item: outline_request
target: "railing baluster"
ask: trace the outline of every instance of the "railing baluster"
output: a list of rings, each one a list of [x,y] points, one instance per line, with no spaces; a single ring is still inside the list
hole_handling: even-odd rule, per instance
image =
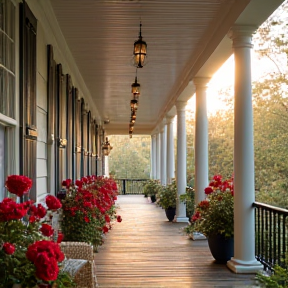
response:
[[[283,249],[282,247],[283,252],[282,257],[283,259],[282,263],[283,261],[283,265],[285,265],[285,261],[284,260],[285,260],[286,252],[286,238],[285,240],[286,236],[285,238],[286,234],[286,217],[284,214],[283,219],[283,229],[282,227],[283,231],[282,232],[284,236],[282,241]]]
[[[268,262],[271,267],[272,263],[272,240],[271,242],[272,238],[272,212],[273,211],[269,210],[269,223],[268,227],[269,231],[269,241],[267,241],[269,245],[268,249],[269,251],[269,258]]]
[[[265,229],[264,233],[265,241],[264,239],[265,247],[265,261],[267,265],[268,261],[268,211],[266,210],[264,210],[265,216]]]
[[[264,217],[263,213],[264,215],[264,211],[261,207],[261,258],[263,262],[264,260]]]
[[[256,247],[255,251],[256,253],[255,257],[263,264],[265,268],[272,270],[274,265],[277,264],[285,268],[285,261],[283,261],[286,255],[287,247],[287,236],[286,221],[288,214],[288,210],[261,203],[256,202],[252,204],[255,209],[255,224],[255,233],[256,237],[255,242]]]
[[[278,215],[278,255],[277,264],[280,264],[281,262],[281,221],[280,223],[281,219],[279,212]]]
[[[277,244],[276,243],[276,235],[277,237],[276,228],[276,214],[277,213],[273,212],[273,260],[272,264],[275,265],[276,263],[276,248]]]
[[[258,218],[257,223],[258,223],[257,227],[258,225],[257,230],[257,236],[258,242],[257,253],[259,259],[260,257],[260,251],[261,251],[260,247],[261,249],[260,244],[260,208],[258,207],[256,208],[257,214],[257,220]]]
[[[130,194],[139,195],[143,194],[143,189],[144,185],[143,184],[147,182],[148,179],[128,179],[124,178],[126,179],[115,179],[116,183],[117,181],[119,193],[124,194],[122,195]]]

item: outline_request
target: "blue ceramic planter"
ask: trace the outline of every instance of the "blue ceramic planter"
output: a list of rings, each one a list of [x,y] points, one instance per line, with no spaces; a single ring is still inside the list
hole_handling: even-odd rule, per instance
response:
[[[226,236],[218,234],[220,235],[216,235],[210,236],[208,238],[208,244],[212,255],[218,264],[219,263],[225,263],[231,259],[234,255],[234,237],[229,238],[225,238],[225,237]]]
[[[168,209],[165,209],[166,217],[168,218],[169,222],[173,221],[174,217],[176,213],[176,208],[169,207]]]

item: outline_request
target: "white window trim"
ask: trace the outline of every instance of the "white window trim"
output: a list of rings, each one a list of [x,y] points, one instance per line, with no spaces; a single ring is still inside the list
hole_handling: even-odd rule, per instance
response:
[[[17,122],[16,120],[5,115],[1,113],[0,114],[0,123],[5,126],[15,126],[15,127],[17,126]]]

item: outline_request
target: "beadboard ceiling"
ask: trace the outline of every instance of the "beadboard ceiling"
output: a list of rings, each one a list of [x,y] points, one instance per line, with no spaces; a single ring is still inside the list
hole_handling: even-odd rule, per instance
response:
[[[97,109],[94,113],[103,121],[108,118],[111,122],[105,126],[107,134],[128,134],[128,126],[130,118],[131,85],[134,81],[136,69],[131,63],[134,40],[138,39],[140,18],[142,22],[142,32],[143,40],[147,42],[148,64],[143,68],[138,70],[138,81],[141,85],[141,96],[134,130],[136,134],[150,134],[157,126],[168,112],[175,113],[174,104],[177,99],[188,100],[192,95],[194,87],[191,81],[195,76],[210,77],[232,53],[231,43],[226,34],[234,23],[249,25],[259,25],[281,4],[282,0],[149,0],[50,0],[53,9],[60,28]]]

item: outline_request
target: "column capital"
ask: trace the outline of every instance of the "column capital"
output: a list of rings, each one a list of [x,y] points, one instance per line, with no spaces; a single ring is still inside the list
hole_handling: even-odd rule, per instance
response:
[[[196,87],[196,91],[197,89],[198,88],[206,88],[208,83],[211,79],[210,77],[195,77],[193,80],[194,83]]]
[[[151,137],[151,138],[156,139],[157,134],[156,136],[156,134],[152,134]]]
[[[244,47],[251,48],[253,47],[252,40],[252,34],[256,31],[257,27],[253,26],[243,25],[233,25],[228,32],[228,36],[233,42],[233,48],[237,48]]]
[[[175,116],[167,115],[166,118],[166,124],[169,124],[173,122]]]
[[[185,111],[186,109],[187,101],[176,101],[175,105],[178,113],[178,111]]]

